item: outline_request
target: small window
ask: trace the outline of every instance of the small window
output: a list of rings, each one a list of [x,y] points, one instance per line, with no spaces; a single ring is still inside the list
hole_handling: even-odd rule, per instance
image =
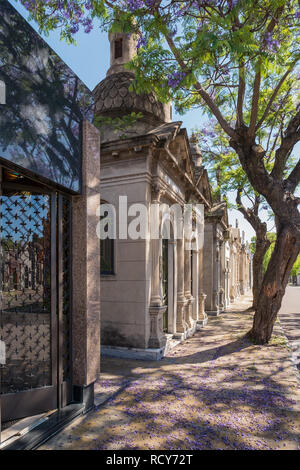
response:
[[[114,240],[112,239],[107,238],[103,240],[100,240],[100,244],[101,266],[101,274],[106,275],[113,275],[114,273]]]
[[[123,49],[122,44],[123,40],[122,39],[118,39],[116,40],[115,41],[115,59],[120,58],[123,56]]]

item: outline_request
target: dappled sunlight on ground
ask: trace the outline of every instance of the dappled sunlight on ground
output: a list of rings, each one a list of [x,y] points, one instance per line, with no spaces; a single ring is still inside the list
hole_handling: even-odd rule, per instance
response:
[[[44,445],[42,449],[206,449],[299,449],[300,401],[298,381],[280,325],[276,324],[273,342],[267,346],[255,346],[242,337],[251,326],[253,312],[245,311],[249,306],[249,298],[245,298],[236,307],[216,318],[209,318],[209,324],[194,336],[173,350],[161,362],[150,362],[104,358],[102,362],[102,375],[97,385],[96,409],[70,425],[64,431]]]

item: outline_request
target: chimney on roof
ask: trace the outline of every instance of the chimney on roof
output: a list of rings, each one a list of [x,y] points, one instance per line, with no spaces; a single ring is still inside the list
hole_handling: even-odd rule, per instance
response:
[[[189,140],[190,142],[190,147],[191,151],[192,159],[194,163],[196,168],[200,168],[202,165],[202,154],[200,149],[198,145],[198,141],[199,141],[197,137],[193,132],[192,135]]]
[[[115,33],[109,32],[110,50],[110,67],[107,73],[107,76],[120,72],[125,71],[124,65],[133,59],[137,52],[136,50],[137,46],[137,39],[134,34],[122,33]]]

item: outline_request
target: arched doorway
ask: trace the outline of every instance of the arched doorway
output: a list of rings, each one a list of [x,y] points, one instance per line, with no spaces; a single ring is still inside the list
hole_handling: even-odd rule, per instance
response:
[[[197,238],[194,238],[191,243],[190,257],[191,257],[190,263],[191,275],[190,273],[191,279],[191,295],[193,300],[191,310],[192,318],[197,321],[198,315],[198,311],[199,307],[198,305],[199,283],[199,243]]]
[[[163,329],[164,333],[172,334],[176,334],[176,323],[177,301],[177,293],[176,288],[177,284],[176,257],[176,243],[174,239],[174,235],[172,223],[169,219],[165,220],[163,218],[162,227],[162,253],[161,257],[162,261],[162,271],[161,275],[162,283],[162,304],[168,306],[163,317]]]
[[[163,305],[167,307],[163,315],[163,332],[168,334],[169,322],[168,302],[169,282],[169,265],[168,267],[169,261],[169,239],[163,239],[162,242],[162,301]]]

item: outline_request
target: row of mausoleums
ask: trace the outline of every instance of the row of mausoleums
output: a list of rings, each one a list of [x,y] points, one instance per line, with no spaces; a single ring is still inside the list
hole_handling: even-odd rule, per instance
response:
[[[225,202],[213,202],[208,178],[197,143],[190,140],[181,122],[172,122],[171,106],[159,103],[153,93],[138,96],[129,88],[135,76],[123,68],[136,51],[135,40],[127,35],[110,34],[111,66],[105,79],[91,92],[47,45],[6,0],[0,0],[0,75],[1,93],[0,116],[0,292],[0,370],[1,445],[17,448],[32,448],[75,416],[93,406],[94,385],[100,374],[100,330],[102,354],[147,359],[161,359],[168,350],[206,324],[210,313],[216,315],[226,311],[235,300],[251,288],[251,260],[249,248],[238,228],[229,227]],[[118,117],[139,111],[143,115],[124,136],[107,125],[100,131],[92,124],[94,116]],[[115,237],[98,239],[101,208],[109,204],[116,216]],[[38,416],[38,425],[32,438],[22,436],[23,418]],[[129,227],[141,212],[148,217],[146,224],[134,224],[142,236],[130,236]],[[183,223],[185,206],[190,206],[190,225]],[[26,430],[37,423],[26,421]],[[158,236],[151,236],[155,224]]]
[[[142,113],[142,117],[131,129],[131,133],[125,137],[108,127],[102,128],[101,137],[101,199],[104,204],[111,204],[120,211],[120,197],[126,195],[128,205],[141,204],[147,207],[160,204],[161,209],[154,221],[159,225],[160,239],[151,239],[151,226],[145,239],[122,239],[102,241],[101,292],[101,336],[102,352],[106,354],[146,358],[161,358],[171,346],[184,339],[206,324],[209,313],[217,315],[224,311],[241,295],[251,288],[251,258],[248,244],[241,238],[239,228],[232,228],[228,223],[227,210],[225,202],[213,202],[207,172],[202,164],[202,158],[197,142],[189,138],[181,122],[172,122],[171,105],[163,105],[157,101],[154,95],[137,95],[129,88],[135,76],[124,69],[124,65],[136,51],[134,39],[124,34],[110,34],[111,54],[111,65],[106,77],[94,90],[96,116],[107,117],[121,116],[133,111]],[[175,236],[173,206],[180,207],[183,214],[185,205],[201,206],[203,219],[199,224],[195,223],[193,234],[184,226],[179,238]],[[169,230],[164,229],[167,222]],[[169,236],[164,238],[166,230]]]

